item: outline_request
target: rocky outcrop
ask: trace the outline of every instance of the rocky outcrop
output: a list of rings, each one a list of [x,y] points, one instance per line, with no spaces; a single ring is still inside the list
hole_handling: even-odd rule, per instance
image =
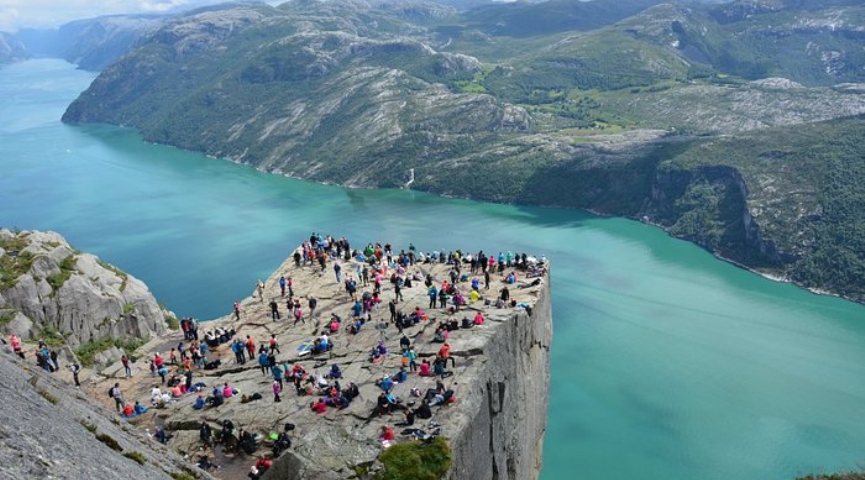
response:
[[[52,232],[23,231],[15,233],[5,229],[0,231],[0,317],[0,329],[20,336],[25,339],[36,339],[47,335],[56,336],[74,349],[87,342],[108,338],[132,337],[144,340],[166,333],[166,312],[159,305],[143,282],[90,254],[77,251],[59,234]]]
[[[324,275],[317,266],[297,266],[289,259],[266,281],[263,296],[257,293],[241,302],[241,319],[229,317],[202,324],[202,331],[221,327],[237,329],[237,337],[266,345],[273,334],[281,348],[275,359],[281,364],[301,364],[310,375],[326,373],[333,363],[341,366],[343,388],[355,382],[361,394],[345,409],[329,408],[325,414],[315,414],[308,406],[319,394],[297,395],[291,381],[286,382],[281,402],[274,402],[271,373],[260,369],[256,357],[239,364],[227,343],[210,349],[208,361],[221,360],[220,366],[212,370],[195,370],[195,381],[208,385],[203,395],[227,383],[244,395],[261,394],[262,399],[246,402],[234,396],[217,408],[193,410],[196,395],[185,395],[154,411],[154,419],[173,432],[172,447],[189,453],[199,448],[198,424],[203,420],[217,430],[223,420],[230,419],[236,427],[257,434],[262,442],[254,456],[270,455],[271,433],[282,431],[284,423],[293,422],[292,448],[281,455],[266,478],[344,478],[383,468],[377,459],[383,448],[377,436],[382,425],[403,421],[401,410],[382,417],[371,413],[382,390],[374,383],[385,375],[393,375],[401,366],[400,335],[388,320],[388,308],[383,305],[372,313],[372,319],[355,335],[346,330],[353,302],[327,268]],[[456,403],[434,407],[432,420],[438,423],[452,450],[452,467],[445,479],[533,479],[540,473],[543,436],[546,428],[549,354],[552,331],[549,275],[512,284],[510,296],[517,306],[500,308],[480,300],[470,302],[462,312],[451,313],[444,309],[428,309],[427,289],[421,281],[403,289],[399,310],[410,313],[418,306],[426,312],[429,319],[404,330],[421,360],[432,361],[442,344],[433,340],[438,323],[448,318],[472,318],[480,311],[486,319],[484,325],[450,332],[449,342],[455,365],[448,364],[454,375],[445,380],[446,387],[455,390]],[[85,387],[110,405],[103,391],[118,380],[130,399],[148,400],[152,386],[150,377],[136,374],[145,367],[133,366],[133,378],[126,379],[118,363],[94,376]],[[297,324],[286,315],[285,298],[281,296],[277,282],[281,275],[293,277],[295,295],[305,308],[309,295],[318,298],[316,318]],[[299,355],[297,346],[319,336],[333,313],[344,319],[339,332],[331,334],[332,351],[312,357]],[[424,392],[435,386],[435,379],[411,373],[407,381],[396,385],[392,391],[405,405],[421,401],[410,394],[412,387]],[[423,263],[408,267],[408,275],[431,276],[437,286],[448,277],[449,265]],[[178,345],[180,334],[158,337],[137,352],[149,356]],[[218,475],[224,478],[242,478],[252,461],[239,456],[239,461],[226,460]],[[390,353],[377,362],[370,361],[370,351],[383,339]],[[487,298],[494,298],[503,285],[501,274],[494,274]],[[385,280],[381,290],[382,305],[393,298],[393,286]],[[341,262],[346,276],[362,265],[355,260]],[[272,320],[269,304],[273,298],[282,314],[281,320]],[[402,428],[396,427],[398,441],[411,441],[413,435],[400,435]],[[359,287],[359,294],[372,291],[372,283]],[[418,420],[413,427],[427,429],[427,421]],[[468,282],[459,284],[467,296]]]
[[[174,452],[133,428],[115,414],[94,403],[88,395],[11,356],[4,347],[0,351],[0,399],[0,439],[0,478],[9,479],[39,478],[49,480],[71,480],[121,478],[131,480],[156,480],[176,478],[213,478],[201,471],[194,472],[189,464]]]

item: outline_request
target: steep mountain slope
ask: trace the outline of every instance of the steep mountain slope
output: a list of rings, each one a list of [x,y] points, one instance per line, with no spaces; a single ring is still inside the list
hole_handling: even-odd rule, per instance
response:
[[[87,355],[86,363],[90,363],[96,354],[120,344],[140,344],[159,334],[166,333],[166,320],[169,314],[160,307],[146,286],[140,281],[91,255],[76,251],[58,234],[51,232],[11,231],[0,228],[0,331],[14,333],[26,340],[42,339],[50,343],[53,348],[69,347]]]
[[[15,36],[6,32],[0,32],[0,65],[6,63],[10,63],[22,60],[28,58],[30,55],[23,43]]]
[[[760,180],[780,167],[771,161],[735,164],[714,150],[703,167],[669,169],[663,161],[701,149],[714,135],[736,135],[772,127],[801,125],[865,113],[865,88],[849,82],[865,81],[857,35],[865,27],[863,7],[833,0],[827,8],[799,8],[792,2],[747,0],[723,5],[687,5],[644,3],[650,7],[627,19],[625,13],[644,4],[638,1],[577,4],[553,1],[540,4],[492,5],[462,12],[428,3],[386,2],[378,6],[348,0],[323,2],[300,0],[277,7],[250,5],[178,16],[101,74],[63,116],[66,122],[104,122],[137,127],[146,140],[175,145],[291,176],[364,187],[400,187],[413,177],[412,188],[493,201],[581,207],[661,221],[673,231],[749,265],[858,298],[865,286],[851,278],[836,284],[796,269],[819,255],[813,224],[813,215],[789,212],[790,192],[777,192],[778,202],[759,203]],[[794,163],[806,179],[826,178],[823,162],[836,153],[855,165],[856,153],[825,148],[815,162],[799,156]],[[713,205],[714,223],[689,222],[688,198]],[[543,30],[539,18],[567,17],[563,7],[592,15]],[[851,62],[850,67],[825,69],[825,57],[817,52],[835,52]],[[671,171],[686,170],[681,192],[664,193]],[[826,209],[830,200],[814,186],[807,201]],[[785,137],[784,130],[768,130],[766,144]],[[813,127],[829,138],[842,135],[831,128]],[[847,266],[833,263],[831,272],[847,275]],[[702,182],[721,186],[690,191]],[[865,253],[853,248],[850,255],[860,260]]]
[[[0,419],[0,435],[4,440],[0,444],[0,478],[9,479],[38,478],[60,480],[76,480],[88,478],[121,478],[131,480],[148,480],[189,478],[214,479],[202,470],[194,471],[187,462],[171,449],[135,431],[115,414],[98,405],[82,391],[13,356],[4,344],[0,349],[0,374],[4,380],[0,385]]]
[[[100,70],[130,49],[139,39],[152,33],[164,21],[164,17],[135,15],[115,15],[76,21],[65,24],[55,29],[24,29],[19,32],[18,36],[31,54],[35,56],[62,58],[87,70]]]

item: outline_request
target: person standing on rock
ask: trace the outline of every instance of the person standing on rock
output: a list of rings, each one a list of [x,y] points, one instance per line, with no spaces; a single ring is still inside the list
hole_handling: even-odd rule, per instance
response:
[[[334,270],[337,285],[341,283],[341,266],[338,262],[334,262],[333,270]]]
[[[124,401],[122,396],[122,392],[119,386],[119,383],[115,383],[114,387],[110,388],[110,397],[114,399],[116,406],[118,412],[121,412],[124,406]]]
[[[284,372],[280,365],[274,364],[271,368],[271,373],[274,381],[278,383],[280,388],[280,393],[284,387],[284,383],[283,380],[284,376]]]
[[[204,446],[205,450],[212,447],[212,430],[205,420],[201,420],[199,431],[199,436]]]
[[[250,335],[246,335],[246,349],[248,353],[248,358],[249,356],[250,360],[254,358],[256,345],[254,340]]]
[[[437,299],[438,295],[438,291],[435,285],[431,285],[428,290],[429,302],[429,309],[435,309],[436,307]]]
[[[364,264],[364,265],[361,271],[361,277],[363,284],[363,286],[368,286],[369,284],[369,275],[370,271],[368,265]]]
[[[79,374],[81,369],[79,364],[77,363],[72,363],[69,367],[72,372],[75,385],[76,388],[80,388],[81,385],[79,379]]]
[[[403,280],[399,277],[398,276],[396,282],[394,285],[394,300],[397,301],[404,301],[403,296],[401,291],[403,284]]]
[[[280,382],[275,380],[273,383],[272,388],[274,395],[274,402],[277,403],[281,402],[281,398],[280,395],[282,392],[282,388],[280,384]]]
[[[278,343],[275,337],[275,334],[271,334],[271,337],[269,341],[269,348],[271,353],[278,353],[282,354],[279,348]]]
[[[126,378],[130,378],[132,375],[130,364],[130,360],[126,354],[124,354],[121,358],[121,362],[124,368]]]
[[[233,306],[235,318],[236,321],[240,321],[240,311],[241,313],[240,305],[239,301],[236,300]]]
[[[57,350],[52,349],[49,354],[49,356],[50,360],[53,365],[53,371],[59,371],[60,367],[59,368],[58,355],[56,351]]]
[[[391,324],[396,322],[397,314],[397,302],[396,298],[393,298],[388,304],[390,316],[390,320]]]
[[[305,320],[303,317],[302,307],[300,306],[299,301],[295,303],[294,314],[295,319],[293,325],[296,326],[298,322],[303,322],[301,323],[305,324]]]
[[[287,281],[284,275],[281,275],[279,279],[279,284],[281,293],[281,297],[285,297],[287,282]]]
[[[454,369],[455,367],[455,361],[454,357],[450,355],[450,346],[446,340],[437,354],[442,358],[445,366],[449,358]]]
[[[281,319],[279,310],[278,305],[275,299],[272,299],[269,305],[270,305],[272,320],[277,321]]]
[[[14,353],[20,357],[21,359],[25,359],[25,355],[22,349],[20,337],[13,333],[10,337],[10,343]]]
[[[410,347],[405,354],[408,360],[409,366],[411,372],[416,372],[418,369],[417,362],[416,364],[417,355],[413,348],[414,347]]]
[[[259,365],[263,375],[267,376],[268,364],[269,364],[268,355],[266,351],[262,350],[259,355],[258,360]]]
[[[309,294],[308,298],[309,318],[314,321],[315,316],[315,312],[317,305],[317,298]]]

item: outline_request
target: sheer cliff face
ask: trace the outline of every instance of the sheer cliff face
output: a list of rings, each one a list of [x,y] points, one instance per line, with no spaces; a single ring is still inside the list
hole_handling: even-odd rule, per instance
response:
[[[53,331],[74,349],[82,343],[103,338],[134,337],[144,339],[166,333],[165,314],[144,283],[91,255],[74,250],[61,235],[51,232],[14,232],[0,229],[0,325],[0,329],[28,338],[37,338]]]
[[[552,319],[549,275],[541,286],[524,293],[515,288],[522,300],[533,305],[530,312],[521,308],[485,310],[486,324],[467,332],[455,332],[451,339],[458,374],[453,385],[457,402],[446,407],[437,407],[433,418],[443,426],[443,434],[449,439],[454,463],[445,478],[456,480],[525,480],[538,478],[542,465],[543,440],[547,424],[549,381],[549,351],[552,335]],[[303,442],[298,438],[295,448],[280,457],[266,479],[292,478],[327,479],[346,478],[345,465],[359,465],[371,460],[381,450],[377,443],[372,452],[368,451],[369,441],[346,443],[344,438],[354,436],[364,429],[353,418],[344,416],[330,424],[328,429],[317,428],[318,423],[305,424],[302,414],[292,417],[299,427],[295,435],[303,435]],[[340,446],[333,454],[341,461],[327,467],[331,455],[323,453],[336,442]],[[312,438],[308,431],[319,430],[321,434]]]
[[[476,378],[460,383],[462,405],[457,412],[459,432],[451,438],[454,462],[449,479],[484,479],[517,480],[537,478],[541,470],[543,441],[547,420],[549,380],[549,352],[552,336],[552,319],[549,277],[546,284],[541,290],[530,314],[523,309],[507,310],[489,317],[494,327],[487,331],[482,348],[486,359]]]

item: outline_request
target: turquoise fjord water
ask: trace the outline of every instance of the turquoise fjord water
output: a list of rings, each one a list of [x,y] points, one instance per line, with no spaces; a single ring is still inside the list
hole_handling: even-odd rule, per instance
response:
[[[774,283],[717,260],[696,246],[670,238],[658,229],[621,219],[595,217],[579,211],[502,206],[446,199],[409,191],[358,191],[318,185],[259,173],[255,170],[166,147],[144,144],[133,131],[107,126],[67,127],[58,121],[66,106],[94,77],[58,60],[35,60],[0,69],[0,226],[58,230],[79,248],[90,251],[145,280],[160,299],[179,314],[208,318],[228,313],[233,300],[251,293],[256,279],[266,277],[311,230],[347,235],[356,245],[384,238],[401,247],[413,242],[421,249],[513,250],[545,254],[553,260],[554,334],[549,428],[545,440],[543,479],[669,480],[788,479],[800,474],[854,468],[865,463],[865,308],[836,299],[816,296],[789,285]]]

